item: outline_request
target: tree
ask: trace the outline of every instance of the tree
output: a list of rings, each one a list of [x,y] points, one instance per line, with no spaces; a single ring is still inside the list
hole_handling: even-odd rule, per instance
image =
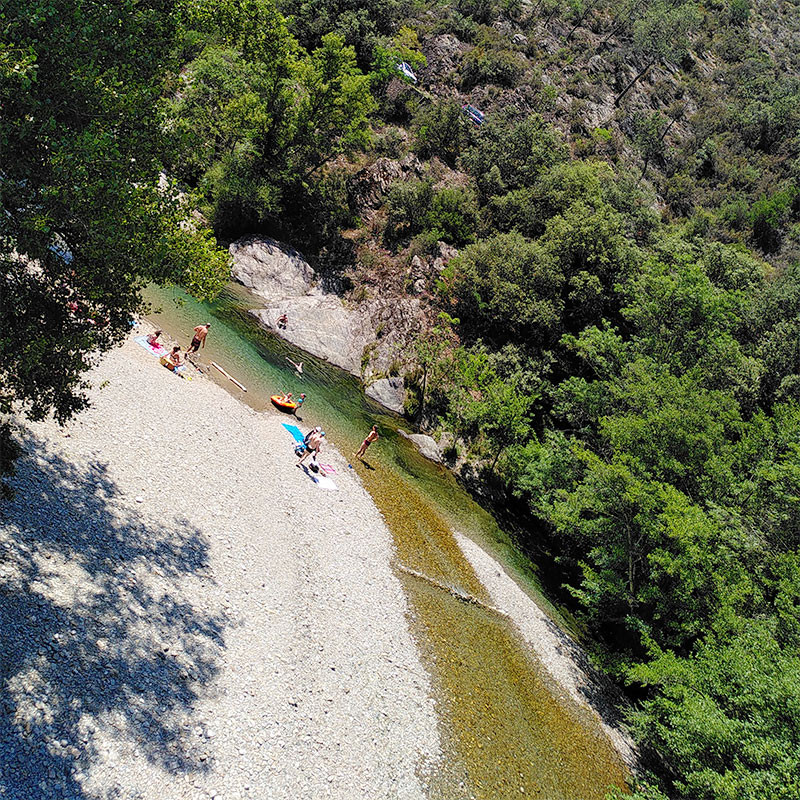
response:
[[[159,101],[182,29],[182,6],[176,2],[141,0],[107,4],[98,0],[55,0],[28,2],[10,0],[4,4],[0,43],[0,103],[3,115],[0,137],[3,166],[0,176],[0,260],[3,266],[0,289],[0,414],[20,409],[35,419],[53,411],[60,422],[87,405],[85,373],[97,353],[116,345],[129,330],[130,318],[142,308],[140,290],[148,281],[184,283],[202,297],[215,293],[226,279],[228,258],[207,235],[185,225],[190,209],[169,186],[159,187],[160,157],[165,145]],[[0,444],[0,461],[6,470],[13,452],[6,436]]]
[[[562,137],[538,115],[532,115],[522,121],[511,122],[501,117],[485,122],[474,144],[464,153],[463,162],[466,169],[474,176],[481,194],[484,198],[515,189],[534,185],[540,174],[555,164],[566,160],[568,153]]]
[[[664,0],[658,0],[647,9],[644,16],[635,22],[633,28],[633,53],[644,65],[613,101],[617,107],[622,99],[650,68],[656,64],[681,58],[688,48],[689,36],[699,22],[699,13],[696,7],[690,3],[675,5]]]
[[[209,205],[216,228],[228,232],[255,227],[287,210],[301,216],[308,185],[325,165],[341,153],[363,147],[370,140],[367,119],[375,106],[370,90],[369,77],[357,69],[355,53],[335,34],[324,35],[321,45],[309,55],[300,50],[285,30],[283,19],[274,15],[266,17],[274,26],[271,49],[265,53],[235,36],[228,36],[222,44],[210,45],[186,68],[182,90],[171,107],[172,129],[179,145],[174,167],[199,185]],[[230,48],[232,42],[245,49]]]
[[[414,137],[416,150],[422,159],[435,156],[451,167],[455,167],[457,161],[469,139],[468,122],[459,104],[452,101],[436,102],[422,109],[414,116],[413,125]]]
[[[447,359],[447,352],[453,349],[455,345],[455,336],[451,327],[459,321],[452,318],[444,312],[441,312],[435,326],[422,332],[415,340],[415,354],[417,363],[422,370],[422,374],[417,415],[418,424],[424,420],[425,406],[427,397],[429,377]]]
[[[497,235],[469,246],[449,264],[443,276],[447,286],[446,294],[453,300],[466,332],[473,336],[483,336],[496,344],[516,340],[532,344],[550,341],[560,330],[563,308],[561,293],[563,277],[551,258],[536,244],[515,233]]]

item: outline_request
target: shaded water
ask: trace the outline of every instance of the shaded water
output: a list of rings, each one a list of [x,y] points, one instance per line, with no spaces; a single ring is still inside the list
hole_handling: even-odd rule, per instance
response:
[[[442,713],[440,731],[448,753],[447,765],[430,777],[433,796],[448,798],[474,797],[479,800],[533,795],[543,800],[601,800],[610,785],[624,786],[624,771],[609,741],[587,714],[563,698],[539,665],[532,660],[505,619],[491,611],[461,601],[432,583],[398,570],[409,601],[414,631]],[[277,392],[308,393],[301,414],[301,428],[322,423],[330,439],[344,455],[353,452],[373,424],[378,424],[380,440],[369,449],[364,463],[353,464],[383,515],[394,537],[397,565],[422,573],[436,582],[489,603],[489,598],[451,533],[454,528],[476,539],[508,568],[531,593],[535,594],[534,575],[490,516],[459,488],[451,473],[423,458],[412,444],[396,432],[405,423],[364,396],[358,380],[262,331],[245,311],[258,303],[233,284],[214,304],[199,304],[178,290],[151,289],[148,298],[155,308],[149,318],[185,346],[196,323],[213,322],[201,361],[215,360],[249,389],[244,393],[212,369],[211,376],[235,395],[258,410],[270,409],[268,397]],[[303,362],[303,376],[298,375],[286,358]]]

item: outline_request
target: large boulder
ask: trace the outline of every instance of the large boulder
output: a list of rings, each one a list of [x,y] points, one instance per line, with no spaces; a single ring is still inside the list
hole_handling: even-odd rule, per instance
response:
[[[263,301],[262,306],[250,312],[262,325],[302,349],[366,380],[375,373],[386,374],[406,347],[409,332],[418,329],[422,312],[419,299],[377,296],[354,307],[346,307],[338,295],[323,290],[314,270],[297,250],[267,237],[247,236],[229,245],[233,259],[232,276],[249,289]],[[278,326],[278,319],[285,314],[288,320],[285,326]],[[387,407],[397,411],[398,401],[394,398]]]
[[[298,251],[271,238],[258,236],[248,236],[233,242],[228,249],[233,257],[232,277],[258,295],[268,301],[304,295],[313,287],[316,277],[314,270]]]
[[[263,326],[274,331],[298,347],[360,377],[363,351],[375,334],[360,312],[346,310],[337,296],[315,292],[306,296],[286,298],[268,303],[262,309],[255,309],[250,312]],[[279,329],[276,320],[285,313],[289,321],[285,328]]]
[[[385,407],[397,413],[402,413],[404,410],[405,392],[405,386],[403,378],[397,377],[380,378],[368,386],[365,391],[366,395],[372,398]]]
[[[423,434],[410,434],[402,430],[397,432],[411,441],[418,449],[423,456],[437,463],[442,463],[442,456],[436,441],[430,436]]]

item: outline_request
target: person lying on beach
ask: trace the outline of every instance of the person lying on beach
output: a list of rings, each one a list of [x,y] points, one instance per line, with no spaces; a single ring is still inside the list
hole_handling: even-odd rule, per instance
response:
[[[287,356],[286,359],[288,361],[293,365],[299,374],[302,374],[303,370],[303,362],[298,362],[300,363],[295,362]]]
[[[304,441],[305,445],[305,451],[299,459],[296,466],[300,466],[310,454],[318,455],[321,450],[321,446],[323,439],[326,435],[324,431],[315,429],[308,435]]]
[[[362,443],[358,451],[352,455],[358,458],[362,458],[370,445],[379,438],[377,431],[377,425],[373,425],[372,429]]]
[[[146,340],[149,345],[154,348],[160,345],[158,339],[162,332],[161,330],[157,330],[152,333],[148,335]]]

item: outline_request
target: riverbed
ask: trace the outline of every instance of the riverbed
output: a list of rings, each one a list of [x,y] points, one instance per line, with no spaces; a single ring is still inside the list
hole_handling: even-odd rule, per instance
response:
[[[466,494],[447,470],[424,459],[408,441],[396,432],[407,424],[365,397],[357,379],[288,345],[285,341],[261,330],[246,311],[259,303],[233,284],[214,304],[199,304],[178,290],[152,290],[149,297],[154,309],[148,318],[185,346],[198,322],[212,322],[211,332],[199,360],[206,365],[215,360],[248,390],[244,392],[214,369],[208,374],[243,402],[266,414],[279,414],[269,405],[269,396],[278,392],[307,393],[299,424],[303,429],[320,423],[342,454],[351,453],[374,423],[381,437],[362,462],[351,460],[352,467],[370,493],[394,537],[395,571],[405,592],[409,608],[409,622],[437,701],[440,735],[447,753],[446,765],[432,780],[436,797],[489,799],[533,795],[545,800],[602,799],[610,785],[624,786],[627,772],[616,749],[594,715],[562,689],[536,657],[517,626],[495,608],[493,600],[455,537],[456,530],[491,555],[527,594],[548,612],[554,624],[564,622],[537,590],[535,565],[527,564],[495,521]],[[302,375],[288,361],[303,362]]]

